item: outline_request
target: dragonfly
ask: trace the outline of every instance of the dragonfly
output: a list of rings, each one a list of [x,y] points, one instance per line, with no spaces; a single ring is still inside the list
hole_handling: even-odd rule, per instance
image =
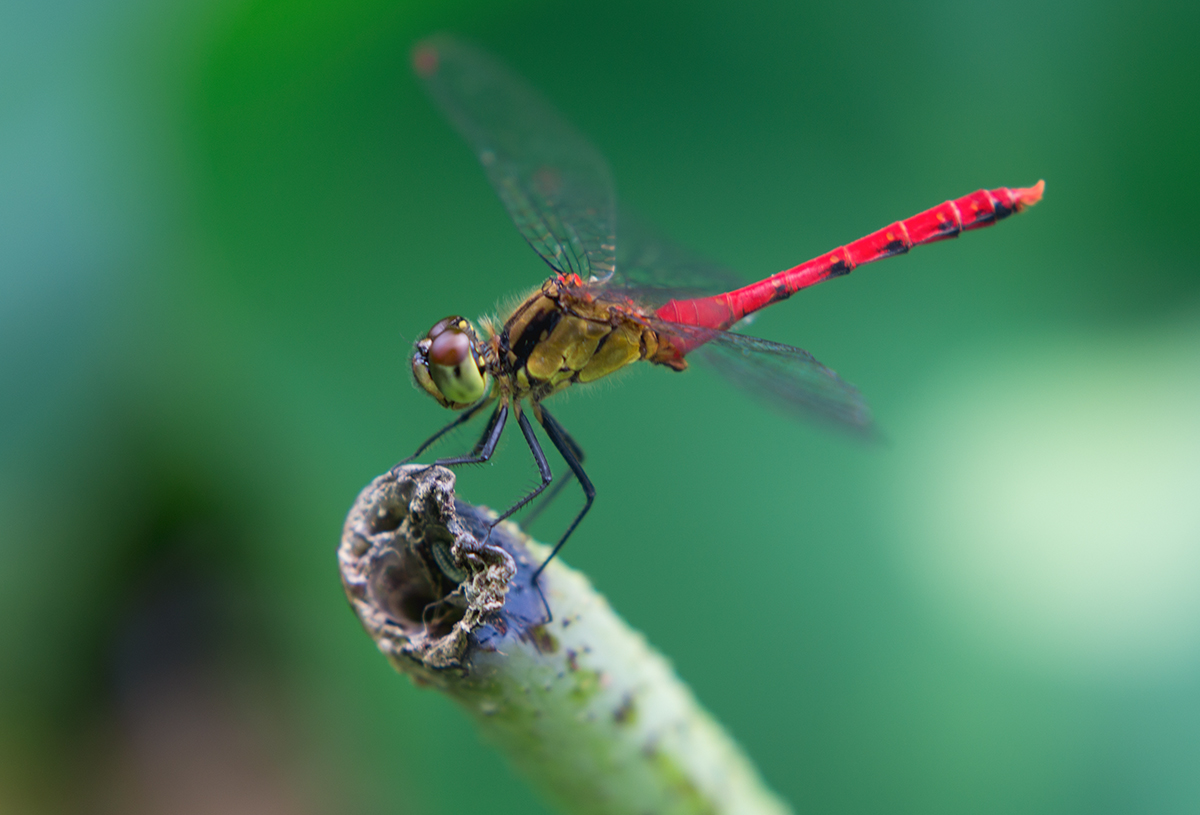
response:
[[[403,464],[420,456],[444,435],[492,409],[472,452],[434,461],[446,467],[485,463],[492,457],[509,418],[514,414],[540,474],[540,483],[492,521],[493,526],[528,505],[554,482],[553,473],[529,417],[530,413],[570,469],[532,512],[539,512],[574,475],[583,490],[584,504],[532,577],[533,585],[592,508],[596,491],[583,466],[584,450],[545,406],[546,399],[568,388],[594,382],[639,361],[683,372],[697,356],[744,389],[791,413],[823,419],[859,433],[870,434],[871,414],[859,391],[802,349],[729,331],[756,312],[821,281],[849,274],[855,267],[996,223],[1040,201],[1045,186],[981,190],[943,203],[803,263],[747,285],[734,274],[658,236],[617,209],[613,180],[604,157],[533,88],[486,52],[447,34],[419,42],[412,52],[413,69],[434,102],[475,153],[518,230],[552,274],[504,316],[479,319],[479,328],[457,314],[440,320],[415,344],[410,363],[416,384],[446,408],[462,412],[428,439]]]

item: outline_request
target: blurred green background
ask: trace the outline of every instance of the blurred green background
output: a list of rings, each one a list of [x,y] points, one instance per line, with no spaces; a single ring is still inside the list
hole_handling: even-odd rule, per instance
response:
[[[409,383],[406,350],[438,317],[486,313],[546,272],[513,228],[475,161],[409,75],[408,48],[431,31],[452,30],[485,46],[540,88],[609,157],[622,199],[677,239],[756,279],[975,188],[1048,183],[1044,203],[1002,225],[863,269],[762,314],[754,333],[807,348],[865,391],[888,441],[873,447],[777,416],[704,371],[641,370],[562,401],[556,413],[585,447],[600,498],[566,553],[666,655],[800,813],[1194,813],[1200,808],[1200,196],[1200,7],[1190,3],[1048,2],[529,2],[5,0],[0,5],[0,742],[0,812],[535,813],[546,811],[448,701],[392,673],[346,608],[333,559],[342,519],[356,492],[450,417]],[[522,441],[510,433],[493,465],[462,474],[460,489],[473,501],[503,505],[536,479]],[[570,492],[532,531],[550,539],[578,504]]]

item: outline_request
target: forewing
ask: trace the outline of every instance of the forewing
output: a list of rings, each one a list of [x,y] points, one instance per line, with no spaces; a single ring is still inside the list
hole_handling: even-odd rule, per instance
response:
[[[556,271],[602,280],[611,275],[615,264],[615,195],[609,170],[602,156],[582,135],[560,117],[543,97],[496,60],[473,46],[443,34],[421,42],[413,51],[414,69],[435,102],[475,152],[518,229],[539,255]]]
[[[647,324],[685,349],[689,359],[700,358],[734,383],[742,391],[763,399],[787,415],[824,420],[861,435],[870,436],[873,432],[870,410],[859,391],[802,349],[779,343],[735,333],[647,318]]]
[[[643,221],[622,208],[619,214],[619,235],[616,273],[604,288],[620,292],[647,305],[658,306],[672,299],[685,299],[730,291],[741,287],[746,283],[734,272],[691,251],[664,237]]]

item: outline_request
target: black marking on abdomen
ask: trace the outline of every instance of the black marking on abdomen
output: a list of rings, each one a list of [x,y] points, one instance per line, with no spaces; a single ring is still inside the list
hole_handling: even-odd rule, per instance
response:
[[[828,276],[831,277],[838,277],[850,273],[854,267],[847,264],[847,263],[844,259],[840,259],[830,265]]]
[[[945,220],[940,223],[938,227],[938,234],[947,237],[956,237],[961,233],[962,227],[956,221],[950,220]]]
[[[780,302],[789,298],[794,292],[782,283],[774,284],[772,296],[769,301],[769,304],[774,304]]]
[[[911,247],[902,240],[898,239],[890,242],[886,245],[878,256],[879,260],[908,252]]]
[[[968,224],[964,224],[964,226],[977,227],[993,223],[995,220],[995,212],[986,212],[978,209],[974,214],[973,220]]]
[[[1011,207],[1007,206],[1000,201],[996,201],[995,206],[994,219],[997,221],[1001,220],[1007,217],[1017,211],[1015,206]]]

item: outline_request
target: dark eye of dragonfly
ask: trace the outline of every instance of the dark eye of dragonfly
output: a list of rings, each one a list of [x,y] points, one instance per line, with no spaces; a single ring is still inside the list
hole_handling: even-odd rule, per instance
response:
[[[454,327],[460,331],[464,330],[466,326],[466,322],[463,317],[455,316],[451,316],[438,321],[427,333],[427,338],[431,340],[435,339],[450,327]]]
[[[417,345],[413,357],[413,372],[418,384],[442,404],[453,409],[460,409],[476,402],[483,397],[487,387],[487,375],[480,362],[475,333],[464,318],[453,316],[439,321]]]
[[[465,333],[457,330],[448,330],[440,333],[433,339],[429,349],[428,358],[431,363],[450,368],[458,367],[471,356],[471,340]]]

